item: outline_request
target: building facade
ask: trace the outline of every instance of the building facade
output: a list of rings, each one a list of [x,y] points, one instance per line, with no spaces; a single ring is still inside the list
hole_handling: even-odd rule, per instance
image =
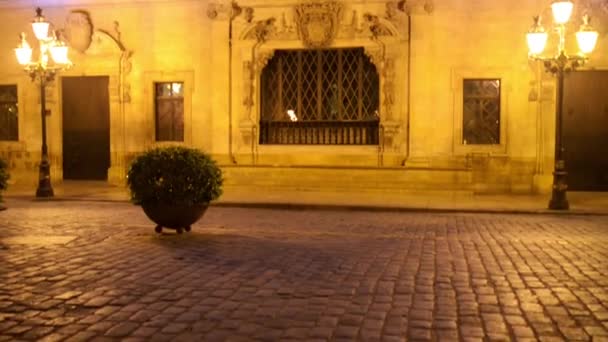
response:
[[[552,177],[555,137],[555,79],[537,62],[529,60],[525,38],[533,15],[542,15],[546,29],[551,30],[550,0],[480,1],[450,0],[370,1],[272,0],[213,1],[195,0],[104,0],[0,1],[0,28],[6,38],[0,45],[0,98],[4,101],[0,154],[9,161],[13,182],[36,185],[41,141],[40,96],[38,88],[18,64],[13,52],[20,32],[26,32],[32,48],[37,46],[30,27],[37,5],[69,46],[73,67],[60,73],[46,88],[47,128],[52,180],[75,179],[105,179],[113,183],[124,183],[127,166],[137,153],[156,146],[181,145],[199,148],[213,155],[225,172],[226,185],[402,191],[431,190],[528,193],[550,191]],[[608,2],[604,0],[576,1],[566,47],[575,53],[574,36],[584,12],[593,16],[592,26],[600,33],[596,49],[580,72],[593,74],[599,83],[589,117],[598,119],[589,135],[604,139],[602,93],[606,93],[608,62]],[[605,156],[591,155],[592,159],[605,163]],[[556,45],[549,42],[548,53],[552,54]],[[608,181],[604,172],[597,182]]]

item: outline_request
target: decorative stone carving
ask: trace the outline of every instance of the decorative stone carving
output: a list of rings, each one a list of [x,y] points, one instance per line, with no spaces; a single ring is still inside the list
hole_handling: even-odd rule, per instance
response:
[[[320,48],[330,46],[338,31],[339,21],[342,9],[342,4],[334,1],[329,2],[315,2],[299,4],[295,6],[295,18],[299,34],[305,46],[309,48]]]
[[[243,9],[237,5],[239,4],[233,1],[229,4],[221,3],[214,2],[209,4],[207,8],[207,15],[209,19],[226,20],[233,19],[241,13]],[[251,11],[251,19],[253,19],[253,15]]]
[[[256,75],[260,75],[263,69],[267,64],[270,59],[274,56],[274,50],[262,50],[264,51],[259,51],[256,53],[255,64],[255,71]]]
[[[282,13],[280,24],[279,28],[277,29],[275,33],[274,38],[279,39],[297,39],[297,34],[293,24],[292,23],[288,23],[286,19],[285,13]]]
[[[250,7],[245,7],[243,10],[243,16],[245,20],[247,23],[251,23],[253,21],[254,15],[254,9]]]
[[[268,38],[270,36],[276,31],[275,24],[276,18],[268,18],[270,19],[261,20],[256,22],[254,27],[245,35],[245,39],[255,39],[259,43],[264,43]]]
[[[391,36],[392,34],[390,30],[383,24],[378,16],[367,13],[363,15],[363,17],[366,26],[370,32],[373,38],[377,38],[380,36]]]
[[[374,48],[365,48],[364,51],[365,54],[375,66],[379,74],[383,73],[382,72],[383,64],[383,52],[380,47],[379,45],[378,47]]]
[[[386,17],[397,29],[402,37],[407,36],[408,24],[409,19],[408,15],[406,11],[406,2],[404,0],[396,2],[388,2],[386,5]]]
[[[68,15],[65,22],[65,26],[63,30],[63,36],[68,40],[69,46],[83,54],[89,47],[92,41],[93,27],[89,13],[83,10],[73,10]]]

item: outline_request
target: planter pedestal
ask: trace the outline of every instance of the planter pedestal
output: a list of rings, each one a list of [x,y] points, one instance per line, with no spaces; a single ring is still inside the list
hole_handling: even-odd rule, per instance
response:
[[[191,225],[200,219],[208,208],[208,203],[202,203],[204,204],[184,205],[162,204],[150,204],[142,205],[144,212],[150,220],[157,224],[154,230],[158,233],[161,233],[163,228],[175,229],[179,235],[185,230],[187,232],[191,232]]]

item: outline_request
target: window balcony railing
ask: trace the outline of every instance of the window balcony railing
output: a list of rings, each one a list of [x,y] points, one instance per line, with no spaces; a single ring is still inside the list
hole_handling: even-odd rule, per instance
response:
[[[378,145],[379,141],[379,121],[302,121],[298,122],[282,121],[264,121],[260,122],[260,144],[275,144],[288,145],[292,144],[309,145]]]

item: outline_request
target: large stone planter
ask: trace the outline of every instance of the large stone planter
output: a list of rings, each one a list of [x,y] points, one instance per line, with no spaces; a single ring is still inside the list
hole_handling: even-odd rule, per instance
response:
[[[142,205],[143,210],[150,220],[157,224],[154,230],[158,233],[161,233],[163,228],[175,229],[180,235],[184,230],[188,233],[191,229],[191,225],[200,219],[208,208],[208,203],[202,203],[204,204],[184,205],[156,204],[150,204]]]

